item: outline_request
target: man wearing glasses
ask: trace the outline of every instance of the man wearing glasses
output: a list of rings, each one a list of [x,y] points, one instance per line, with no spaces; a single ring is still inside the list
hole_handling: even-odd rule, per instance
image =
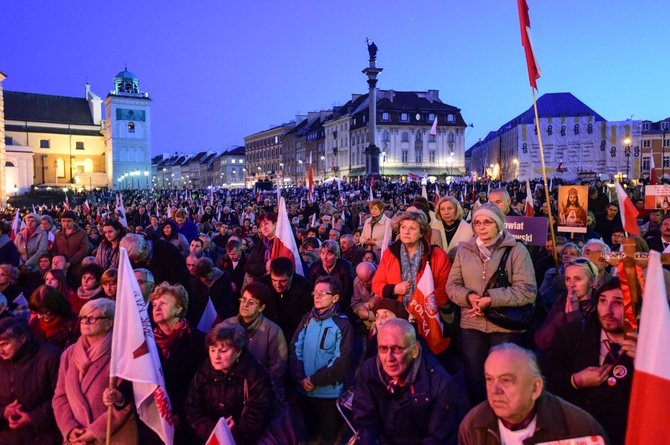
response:
[[[343,422],[336,408],[336,400],[343,394],[345,378],[348,372],[353,344],[353,330],[347,317],[339,312],[338,303],[341,291],[340,281],[330,275],[316,278],[313,295],[315,305],[310,312],[304,316],[290,343],[290,371],[298,390],[297,401],[304,417],[305,423],[312,440],[316,440],[320,436],[318,443],[330,444],[335,443]]]
[[[432,356],[424,355],[416,337],[415,329],[407,320],[395,318],[389,320],[380,327],[377,337],[378,345],[378,356],[368,359],[362,367],[353,398],[353,413],[355,426],[359,434],[360,444],[391,444],[424,443],[456,444],[459,424],[469,409],[466,396],[457,386],[449,375]]]

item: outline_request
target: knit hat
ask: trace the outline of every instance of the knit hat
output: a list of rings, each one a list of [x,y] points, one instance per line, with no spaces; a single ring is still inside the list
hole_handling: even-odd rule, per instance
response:
[[[489,203],[483,203],[474,211],[472,219],[472,226],[474,231],[474,223],[478,215],[485,215],[492,219],[496,224],[500,233],[504,230],[504,226],[505,216],[499,208],[493,204]]]
[[[384,309],[389,311],[395,314],[397,318],[409,319],[409,314],[402,303],[402,302],[393,299],[387,298],[375,298],[371,303],[370,308],[374,314],[380,309]]]
[[[25,222],[27,218],[34,218],[38,223],[38,225],[41,221],[41,216],[36,213],[27,213],[23,218],[23,219]]]

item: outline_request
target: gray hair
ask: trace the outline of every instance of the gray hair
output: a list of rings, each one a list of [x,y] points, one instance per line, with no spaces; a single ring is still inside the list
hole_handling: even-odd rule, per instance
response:
[[[80,310],[79,314],[82,316],[88,315],[96,309],[102,313],[106,317],[108,317],[113,320],[115,313],[115,301],[107,298],[99,298],[94,300],[91,300],[84,304]]]
[[[120,240],[119,246],[126,249],[128,254],[129,259],[133,262],[140,262],[145,261],[148,257],[150,252],[148,243],[142,235],[132,234],[127,234]]]
[[[339,244],[338,242],[334,240],[328,239],[323,242],[321,246],[321,249],[333,252],[336,256],[338,258],[340,258],[341,253]]]
[[[134,270],[134,273],[140,273],[144,276],[146,281],[153,283],[155,283],[155,280],[153,275],[152,272],[145,268],[138,268]]]
[[[582,249],[582,251],[586,249],[588,247],[592,245],[596,245],[601,247],[603,250],[603,252],[611,252],[611,249],[609,245],[608,245],[600,239],[589,239],[584,245]]]
[[[430,227],[428,223],[427,215],[422,211],[418,210],[418,211],[409,210],[404,212],[399,212],[393,217],[391,225],[393,230],[399,233],[400,227],[404,221],[410,220],[418,223],[420,229],[420,233],[422,236],[425,235]]]
[[[534,378],[539,378],[544,382],[544,377],[541,372],[535,353],[518,345],[513,343],[506,342],[492,347],[489,352],[489,356],[494,353],[499,352],[505,352],[517,354],[519,356],[525,361],[529,370]]]
[[[394,318],[385,322],[379,329],[379,333],[385,330],[392,328],[396,328],[402,332],[404,338],[411,344],[415,343],[417,340],[416,335],[416,331],[412,325],[409,321],[403,318]]]

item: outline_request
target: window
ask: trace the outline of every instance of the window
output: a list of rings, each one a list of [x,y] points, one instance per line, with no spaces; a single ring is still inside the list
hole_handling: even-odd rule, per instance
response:
[[[13,137],[7,136],[5,138],[5,144],[8,145],[14,145],[13,142]]]
[[[417,150],[415,153],[415,162],[418,163],[422,163],[422,151]]]
[[[670,147],[670,139],[664,139],[663,142],[663,147],[666,148]]]
[[[429,142],[436,142],[436,136],[431,134],[430,136],[429,134]]]
[[[385,142],[389,142],[389,133],[388,131],[384,131],[382,134],[382,141]]]
[[[40,148],[46,149],[50,148],[50,140],[46,139],[42,139],[41,141],[40,139]]]
[[[128,132],[131,133],[135,133],[135,126],[134,122],[129,122],[128,125]]]
[[[449,132],[448,137],[448,142],[453,143],[455,140],[455,136],[453,132]]]
[[[407,163],[408,161],[408,151],[406,150],[402,150],[402,163]]]
[[[663,158],[663,166],[661,167],[670,167],[670,155],[664,155]]]
[[[84,142],[81,141],[77,141],[76,144],[75,148],[78,150],[84,150]]]
[[[384,121],[388,121],[390,120],[390,116],[388,112],[383,112],[381,115],[381,120]]]
[[[56,173],[59,178],[65,177],[65,166],[64,161],[61,157],[56,160]]]
[[[435,118],[435,114],[432,114],[432,113],[428,115],[428,121],[432,123],[433,121],[434,123]]]
[[[407,113],[401,113],[400,118],[401,121],[404,122],[408,122],[409,120],[409,114]]]
[[[645,123],[642,123],[642,130],[645,131],[649,130],[650,126],[651,125],[647,122],[643,122]]]
[[[234,159],[231,159],[231,163],[234,164],[235,164],[236,160],[237,159],[232,158]]]
[[[453,123],[454,121],[455,123],[455,116],[452,114],[448,114],[447,117],[447,122]]]
[[[406,132],[402,132],[401,138],[402,142],[409,142],[409,136],[408,132],[404,131]]]
[[[422,134],[419,132],[417,132],[416,135],[416,140],[417,142],[421,142],[422,140]]]
[[[650,157],[649,155],[645,155],[642,159],[642,170],[649,170],[650,168]]]
[[[643,145],[643,148],[651,148],[651,140],[646,139],[642,141]]]
[[[435,163],[435,152],[436,151],[432,150],[430,151],[429,152],[429,162],[431,163]]]
[[[670,122],[662,122],[661,125],[661,129],[666,130],[670,128]]]
[[[241,165],[244,161],[244,159],[242,158],[241,159],[240,157],[239,162]]]

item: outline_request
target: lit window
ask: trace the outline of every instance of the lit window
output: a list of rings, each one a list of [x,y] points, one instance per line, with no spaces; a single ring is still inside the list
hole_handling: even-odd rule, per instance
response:
[[[408,132],[404,131],[406,132],[402,132],[401,139],[402,142],[409,142],[409,136]]]
[[[231,159],[231,163],[234,164],[235,164],[236,160],[235,159]]]
[[[447,117],[447,122],[455,122],[455,116],[452,114],[448,114]]]
[[[129,122],[128,125],[128,132],[130,133],[134,133],[135,131],[135,126],[134,122]]]
[[[390,116],[388,112],[383,112],[381,115],[381,120],[384,121],[388,121],[390,120]]]
[[[400,120],[404,122],[408,122],[409,120],[409,114],[407,113],[401,113],[400,118]]]
[[[408,152],[407,150],[403,150],[402,153],[402,161],[403,163],[407,163],[408,161]]]

